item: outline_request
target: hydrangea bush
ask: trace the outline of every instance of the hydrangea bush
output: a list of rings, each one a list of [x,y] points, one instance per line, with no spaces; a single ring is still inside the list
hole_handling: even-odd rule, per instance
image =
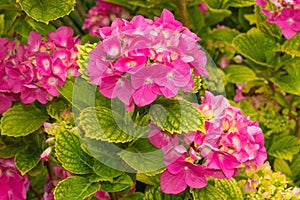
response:
[[[0,199],[71,199],[125,199],[206,199],[300,199],[300,142],[299,138],[300,128],[300,46],[299,39],[300,23],[300,1],[274,0],[223,0],[133,1],[114,0],[82,1],[75,0],[43,2],[33,0],[29,2],[5,0],[0,2],[0,184]]]

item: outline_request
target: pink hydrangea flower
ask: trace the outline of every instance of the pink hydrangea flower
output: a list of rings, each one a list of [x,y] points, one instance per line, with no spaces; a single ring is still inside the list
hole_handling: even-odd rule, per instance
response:
[[[268,3],[273,4],[273,8],[272,10],[263,8],[262,11],[267,17],[268,22],[273,23],[274,23],[279,27],[280,27],[285,38],[289,39],[293,37],[296,33],[300,31],[300,1],[298,0],[285,0],[281,1],[275,0],[258,0],[256,1],[257,5],[262,6],[264,7],[268,5]]]
[[[284,36],[288,39],[292,38],[299,30],[300,32],[300,9],[284,8],[279,16],[276,18],[275,23],[278,26],[282,29],[282,32]]]
[[[121,6],[117,5],[107,2],[101,1],[103,0],[98,0],[95,7],[93,7],[89,10],[87,14],[82,28],[85,29],[89,29],[90,36],[91,35],[96,35],[95,32],[98,28],[105,27],[109,26],[114,19],[118,17],[125,19],[129,19],[130,18],[130,14]]]
[[[174,17],[172,13],[164,8],[161,17],[155,17],[153,21],[142,16],[135,16],[131,21],[123,20],[118,18],[113,21],[111,26],[98,29],[95,33],[104,40],[99,42],[96,48],[91,51],[87,72],[92,83],[99,86],[99,91],[105,96],[109,98],[118,98],[128,106],[132,108],[133,103],[138,106],[145,106],[151,104],[160,95],[164,96],[168,98],[174,97],[178,94],[178,90],[189,91],[193,89],[194,83],[191,77],[192,73],[198,76],[202,75],[209,76],[205,68],[206,62],[206,56],[204,52],[200,50],[200,46],[196,42],[200,40],[197,35],[191,32],[178,21]]]
[[[177,194],[183,191],[189,186],[193,188],[202,188],[206,186],[208,182],[207,181],[205,175],[206,177],[206,173],[205,171],[201,165],[197,165],[190,162],[184,160],[184,157],[181,157],[173,163],[169,165],[165,171],[161,174],[160,181],[160,185],[161,189],[164,193],[173,194]]]
[[[185,190],[188,186],[192,188],[199,188],[203,187],[207,184],[206,177],[211,176],[215,178],[225,178],[229,179],[233,177],[240,171],[243,165],[247,171],[257,169],[262,166],[267,156],[264,144],[264,137],[262,131],[258,126],[258,123],[250,120],[249,117],[243,115],[239,108],[231,106],[226,98],[220,95],[215,96],[206,90],[205,96],[201,98],[202,102],[198,107],[204,115],[205,121],[205,132],[198,130],[192,132],[180,134],[171,134],[166,131],[162,131],[150,121],[150,129],[148,137],[149,141],[156,147],[161,149],[164,155],[164,161],[167,169],[162,173],[160,178],[162,191],[166,193],[175,194],[179,193]]]
[[[0,199],[8,199],[25,200],[27,191],[28,190],[30,185],[28,176],[26,175],[22,176],[20,172],[17,169],[15,165],[14,160],[13,158],[8,159],[4,159],[0,158]]]
[[[74,76],[78,76],[78,66],[76,62],[77,58],[77,48],[74,46],[79,42],[78,37],[73,37],[73,32],[71,28],[65,27],[59,27],[56,32],[47,34],[49,40],[43,40],[39,33],[32,31],[28,38],[28,44],[17,44],[16,42],[8,40],[9,39],[0,38],[0,45],[6,48],[1,48],[0,53],[0,101],[4,102],[1,108],[0,113],[4,112],[12,105],[12,101],[20,99],[25,105],[33,102],[36,100],[43,104],[51,101],[54,97],[59,95],[57,88],[64,84],[68,75]]]

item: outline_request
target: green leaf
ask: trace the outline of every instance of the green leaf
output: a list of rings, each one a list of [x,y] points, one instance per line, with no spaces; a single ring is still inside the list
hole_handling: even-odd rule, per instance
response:
[[[33,18],[30,18],[26,19],[27,24],[31,26],[33,30],[37,31],[38,32],[43,36],[44,36],[48,33],[51,32],[55,32],[56,30],[56,28],[51,24],[47,24],[40,22],[38,22],[32,19]]]
[[[163,131],[167,131],[171,133],[187,133],[191,131],[204,130],[203,125],[204,127],[204,119],[202,114],[198,108],[193,104],[187,101],[178,99],[161,99],[155,101],[152,106],[150,110],[150,117],[153,123],[160,127]]]
[[[276,55],[275,49],[276,47],[276,42],[274,39],[255,28],[253,28],[245,34],[241,34],[234,39],[233,42],[234,46],[235,46],[237,51],[245,57],[258,64],[268,67],[273,67],[273,65]]]
[[[60,131],[56,137],[55,149],[57,158],[65,169],[72,173],[79,174],[85,174],[92,173],[93,171],[91,167],[92,165],[93,167],[93,159],[86,153],[82,150],[80,146],[81,146],[80,138],[72,132],[68,130],[64,130],[66,131]]]
[[[215,187],[216,187],[222,191],[227,197],[226,199],[242,200],[244,199],[243,196],[242,192],[240,188],[235,180],[236,179],[231,178],[230,180],[224,179],[215,179]]]
[[[288,40],[286,40],[280,48],[279,50],[282,52],[286,53],[292,56],[293,57],[298,56],[296,57],[300,57],[300,35],[298,32],[295,36]]]
[[[153,145],[149,143],[148,139],[140,139],[136,142],[130,147],[125,150],[126,151],[121,151],[119,154],[122,159],[129,165],[134,169],[135,169],[139,172],[143,173],[152,172],[163,169],[165,167],[163,154],[161,150],[154,147],[153,146]]]
[[[12,0],[0,0],[0,5],[12,3]]]
[[[275,95],[274,96],[276,101],[282,106],[286,108],[289,108],[289,104],[286,98],[281,92],[277,91],[275,91]]]
[[[47,121],[48,117],[45,113],[33,105],[26,105],[20,104],[22,105],[17,105],[12,107],[6,111],[3,115],[1,119],[1,134],[4,135],[16,137],[25,136],[35,131],[41,127],[43,123],[43,122]]]
[[[32,28],[26,21],[24,18],[19,17],[16,21],[16,23],[14,25],[14,30],[19,34],[26,40],[28,37],[30,33],[33,29]]]
[[[124,116],[116,110],[112,110],[108,108],[104,107],[90,107],[85,109],[80,113],[79,122],[80,127],[84,130],[85,136],[90,138],[99,140],[119,143],[123,143],[128,142],[133,140],[135,135],[139,135],[147,132],[147,129],[142,127],[136,126],[128,114],[127,112]]]
[[[293,179],[293,177],[291,169],[289,165],[286,161],[282,159],[276,158],[273,165],[275,171],[279,171],[286,175],[288,177],[292,179]]]
[[[47,0],[17,0],[21,7],[26,13],[28,15],[37,21],[47,23],[52,20],[62,17],[69,14],[74,8],[76,1],[74,0],[64,0],[66,1],[54,0],[49,1]]]
[[[255,5],[254,8],[255,15],[257,23],[257,27],[264,33],[268,34],[275,38],[279,40],[281,39],[282,35],[281,29],[276,25],[268,22],[267,19],[267,18],[262,12],[262,7],[257,5]]]
[[[284,75],[280,76],[276,76],[269,79],[281,89],[286,92],[300,96],[300,79],[297,79],[290,75]]]
[[[206,187],[199,189],[192,189],[190,190],[192,194],[194,200],[226,200],[227,198],[225,193],[220,189],[212,185],[208,184]]]
[[[215,40],[220,40],[225,41],[229,43],[231,43],[235,37],[239,35],[239,32],[237,30],[233,29],[225,28],[227,29],[220,29],[216,28],[214,29],[210,32],[207,34],[209,34],[209,38],[211,38]]]
[[[28,147],[26,146],[28,145],[24,144],[23,138],[21,137],[16,138],[12,137],[5,136],[0,136],[0,158],[8,158],[15,157],[15,156],[17,152],[22,150],[26,148]],[[1,135],[1,131],[0,134]]]
[[[39,159],[41,154],[41,151],[40,151],[35,148],[29,148],[22,150],[17,153],[15,158],[15,162],[16,166],[21,173],[23,175],[30,171],[32,169],[39,163]]]
[[[297,177],[295,176],[300,175],[300,167],[299,169],[300,163],[300,154],[296,154],[293,159],[291,164],[291,168],[293,176],[293,177]]]
[[[136,177],[136,181],[137,180],[148,185],[157,186],[160,184],[160,174],[154,176],[150,176],[146,174],[142,173],[137,173]]]
[[[49,115],[53,118],[57,120],[61,120],[63,119],[60,115],[69,108],[69,105],[64,99],[60,98],[55,98],[50,102],[48,103],[47,108],[46,108]]]
[[[1,36],[4,32],[4,23],[5,25],[4,19],[5,15],[4,14],[0,14],[0,34]]]
[[[139,200],[143,199],[144,195],[144,194],[140,192],[136,192],[134,193],[129,195],[124,198],[124,200]]]
[[[188,13],[189,19],[188,17],[189,23],[191,26],[192,31],[197,34],[201,33],[201,30],[205,24],[204,16],[203,15],[196,6],[194,6],[189,9],[188,8]]]
[[[90,81],[90,79],[88,75],[87,70],[89,59],[89,54],[97,45],[97,43],[91,44],[87,43],[83,45],[81,45],[77,44],[76,46],[78,50],[77,57],[78,55],[78,60],[76,61],[79,67],[80,67],[79,71],[82,75],[81,76],[82,78],[88,81]]]
[[[112,183],[113,179],[114,178],[119,176],[124,172],[119,171],[108,166],[104,164],[97,160],[95,160],[93,167],[93,169],[96,174],[102,178],[102,180],[111,181]]]
[[[59,182],[54,191],[54,198],[57,200],[80,200],[85,199],[90,196],[92,195],[99,190],[101,186],[100,183],[91,183],[87,178],[83,177],[76,176],[72,176]]]
[[[255,0],[225,0],[224,3],[223,2],[225,8],[232,7],[248,7],[254,5],[255,5]]]
[[[190,200],[192,199],[190,193],[187,192],[187,191],[179,193],[180,194],[166,194],[162,192],[159,186],[158,187],[154,187],[148,186],[145,191],[145,195],[143,199],[144,200]]]
[[[257,79],[255,72],[253,71],[248,67],[244,65],[230,65],[226,67],[224,71],[225,71],[226,77],[228,82],[240,84],[251,81]]]
[[[268,154],[277,158],[292,160],[293,156],[293,155],[297,154],[300,150],[300,143],[296,137],[292,136],[285,136],[275,141],[274,141],[269,149]]]
[[[114,179],[112,183],[108,182],[102,182],[101,186],[101,190],[105,192],[116,192],[121,191],[131,186],[132,186],[133,182],[129,175],[125,174],[124,174],[119,177]]]

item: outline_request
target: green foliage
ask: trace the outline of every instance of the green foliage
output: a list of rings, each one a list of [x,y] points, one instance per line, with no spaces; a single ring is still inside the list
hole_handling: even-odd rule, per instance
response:
[[[22,150],[18,151],[18,152],[15,157],[15,162],[16,166],[21,173],[23,175],[30,171],[32,169],[38,164],[41,153],[38,149],[30,147],[29,147],[26,149]]]
[[[93,159],[86,153],[81,149],[81,142],[79,137],[75,133],[68,130],[61,130],[57,136],[56,134],[56,140],[55,147],[57,159],[61,162],[63,167],[67,170],[72,173],[79,174],[85,174],[92,173],[94,169],[90,168],[93,166]]]
[[[241,34],[234,39],[233,42],[234,46],[236,47],[237,51],[247,58],[256,63],[267,67],[273,67],[274,62],[276,55],[274,51],[276,47],[276,42],[273,38],[268,35],[265,34],[258,29],[254,28],[253,28],[245,34]]]
[[[226,195],[226,199],[244,200],[243,195],[241,190],[238,186],[237,182],[233,178],[229,180],[225,179],[215,179],[215,187],[219,189]]]
[[[76,46],[78,50],[77,56],[78,56],[77,64],[78,64],[80,68],[79,71],[81,73],[81,77],[88,81],[90,81],[89,77],[87,73],[87,69],[89,60],[89,55],[90,51],[94,49],[97,45],[97,43],[91,44],[87,43],[83,45],[76,45]]]
[[[1,119],[1,135],[4,135],[16,137],[25,136],[31,133],[32,133],[41,127],[43,122],[45,122],[48,118],[44,111],[31,104],[29,105],[20,104],[12,107],[6,112],[4,113],[2,118]]]
[[[49,1],[45,0],[17,0],[17,1],[25,12],[29,16],[38,21],[43,22],[47,24],[49,21],[54,20],[70,13],[74,8],[76,1],[74,0],[65,0],[67,1],[53,0]]]
[[[299,33],[297,34],[292,38],[290,40],[286,40],[280,48],[279,50],[282,52],[286,53],[292,56],[293,57],[298,56],[296,57],[300,57],[300,35]]]
[[[116,178],[114,178],[112,183],[106,181],[101,183],[101,190],[107,192],[116,192],[121,191],[129,187],[133,184],[133,182],[129,175],[125,174],[122,174],[122,175]]]
[[[225,71],[227,81],[231,82],[232,83],[243,84],[243,83],[251,81],[257,79],[255,72],[248,67],[243,65],[230,65],[226,67],[224,71]]]
[[[139,139],[132,145],[130,147],[119,153],[120,157],[131,167],[139,172],[143,173],[147,173],[151,172],[156,171],[165,167],[164,163],[163,154],[161,150],[154,147],[149,143],[148,139]]]
[[[193,197],[194,200],[217,200],[215,199],[225,200],[226,198],[226,194],[220,189],[210,184],[209,183],[206,187],[199,189],[191,189],[191,193]]]
[[[186,191],[179,194],[174,195],[172,194],[166,194],[161,191],[160,187],[158,187],[148,186],[146,189],[144,198],[142,199],[145,200],[180,200],[190,200],[192,198],[190,193]]]
[[[127,113],[125,113],[125,117],[117,111],[119,110],[114,110],[104,107],[97,107],[95,108],[92,107],[84,109],[80,114],[79,123],[85,134],[85,136],[90,138],[99,140],[112,142],[123,143],[131,141],[135,138],[133,137],[142,133],[140,128],[136,126]]]
[[[288,160],[292,160],[293,156],[293,155],[297,154],[300,150],[300,143],[298,139],[294,136],[284,136],[274,141],[268,151],[268,154],[277,158],[287,159]]]
[[[155,124],[163,130],[165,130],[171,133],[187,133],[191,131],[204,130],[204,119],[201,112],[196,106],[189,102],[184,100],[176,99],[159,99],[154,102],[149,112],[150,113],[150,117],[154,124]]]
[[[57,200],[80,200],[85,199],[90,196],[92,195],[100,189],[101,185],[100,183],[96,183],[90,182],[88,178],[77,176],[71,176],[66,179],[59,182],[54,191],[54,198]]]

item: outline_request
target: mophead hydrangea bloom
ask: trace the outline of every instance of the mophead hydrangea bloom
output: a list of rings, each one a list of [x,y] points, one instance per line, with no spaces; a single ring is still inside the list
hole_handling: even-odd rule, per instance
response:
[[[4,112],[11,106],[13,101],[20,99],[22,103],[27,104],[34,102],[36,100],[43,104],[47,103],[49,101],[54,97],[60,95],[56,87],[62,86],[65,82],[68,75],[73,76],[79,75],[78,70],[78,66],[76,62],[77,58],[77,48],[74,46],[79,42],[78,37],[73,37],[73,29],[66,27],[59,27],[56,32],[46,34],[49,40],[43,40],[40,34],[34,31],[31,32],[28,38],[28,44],[21,44],[4,38],[0,38],[0,43],[1,47],[0,54],[0,99],[1,105],[0,113]]]
[[[6,200],[7,199],[25,200],[26,198],[27,191],[29,188],[30,184],[29,179],[27,175],[22,176],[21,174],[16,167],[13,158],[6,159],[0,158],[0,199]]]
[[[257,5],[264,7],[265,7],[269,4],[271,4],[274,9],[270,10],[270,9],[263,8],[262,11],[267,17],[268,18],[268,22],[273,23],[280,27],[285,38],[289,39],[293,37],[296,33],[300,31],[300,1],[298,0],[256,0]]]
[[[173,14],[164,8],[161,17],[155,17],[153,21],[142,16],[134,16],[131,21],[116,18],[110,27],[104,27],[96,30],[96,34],[104,39],[98,43],[97,47],[90,52],[89,61],[87,71],[92,83],[99,86],[99,90],[106,98],[117,98],[128,106],[134,104],[138,106],[144,106],[150,104],[160,95],[170,98],[176,96],[179,89],[185,91],[189,91],[193,89],[194,83],[192,76],[192,72],[197,76],[203,75],[208,76],[206,69],[206,56],[197,43],[200,39],[197,35],[193,33],[174,18]]]
[[[207,177],[210,176],[216,178],[225,178],[229,179],[235,176],[243,166],[247,170],[253,171],[261,167],[266,159],[266,150],[264,146],[264,137],[262,131],[258,126],[258,123],[252,121],[247,117],[243,115],[239,108],[231,106],[226,98],[220,95],[214,96],[211,92],[206,91],[201,104],[197,106],[203,113],[205,120],[205,133],[199,130],[192,132],[180,134],[171,134],[166,131],[163,131],[152,123],[149,124],[150,128],[148,139],[155,147],[162,149],[166,167],[160,178],[161,188],[164,193],[176,194],[182,192],[189,186],[193,188],[201,188],[207,186]]]
[[[95,6],[90,9],[87,14],[82,28],[84,29],[88,29],[89,30],[89,34],[95,36],[95,32],[98,28],[103,27],[109,26],[114,19],[118,17],[121,18],[125,19],[129,19],[130,18],[130,14],[121,6],[117,5],[107,2],[101,1],[103,0],[98,0]]]

